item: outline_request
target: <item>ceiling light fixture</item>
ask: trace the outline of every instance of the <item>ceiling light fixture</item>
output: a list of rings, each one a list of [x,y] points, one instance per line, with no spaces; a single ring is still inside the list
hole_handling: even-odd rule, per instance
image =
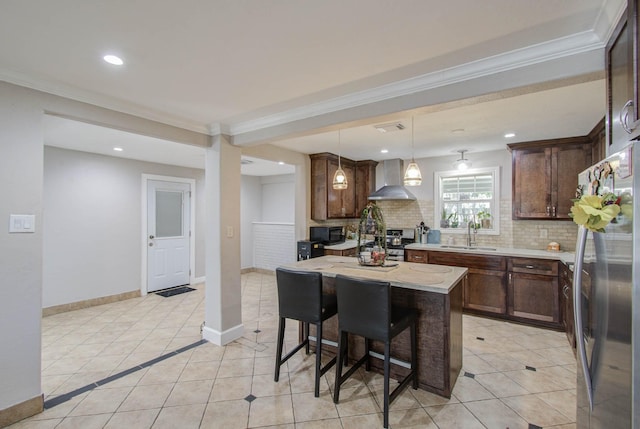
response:
[[[104,61],[105,61],[110,64],[120,66],[124,64],[123,60],[119,57],[114,55],[106,55],[103,57]]]
[[[411,146],[412,156],[411,161],[407,167],[404,177],[404,186],[420,186],[422,182],[422,178],[420,170],[417,164],[414,159],[414,119],[412,116],[412,131]]]
[[[333,179],[333,190],[342,190],[347,189],[348,185],[347,177],[345,173],[341,167],[341,155],[340,144],[341,146],[340,130],[338,130],[339,143],[338,148],[338,168],[335,173]]]
[[[374,125],[374,128],[378,131],[382,133],[400,131],[406,128],[405,127],[402,123],[398,122],[393,122],[395,123],[388,123],[384,124]]]
[[[506,138],[511,138],[515,137],[516,134],[514,133],[507,133],[503,136]]]
[[[114,147],[113,150],[118,152],[122,152],[123,150],[123,148],[119,147]]]
[[[458,150],[458,151],[461,155],[460,159],[456,160],[453,164],[453,167],[458,170],[465,170],[471,167],[472,163],[467,159],[466,160],[463,154],[469,150],[464,149],[462,150]]]
[[[389,152],[388,149],[381,149],[381,150],[380,152],[384,154],[388,153]]]

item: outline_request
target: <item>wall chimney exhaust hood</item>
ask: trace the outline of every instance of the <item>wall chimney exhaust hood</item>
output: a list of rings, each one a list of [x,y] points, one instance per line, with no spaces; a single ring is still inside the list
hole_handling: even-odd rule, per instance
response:
[[[403,186],[404,164],[402,159],[392,159],[390,160],[384,160],[383,163],[385,186],[384,186],[373,193],[367,198],[370,200],[416,200],[415,196]]]

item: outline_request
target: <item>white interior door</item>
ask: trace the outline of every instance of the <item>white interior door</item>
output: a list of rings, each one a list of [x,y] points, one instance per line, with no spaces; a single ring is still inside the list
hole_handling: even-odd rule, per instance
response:
[[[176,286],[189,284],[190,250],[190,183],[149,180],[147,187],[147,235],[148,239],[147,256],[147,291],[151,292]]]

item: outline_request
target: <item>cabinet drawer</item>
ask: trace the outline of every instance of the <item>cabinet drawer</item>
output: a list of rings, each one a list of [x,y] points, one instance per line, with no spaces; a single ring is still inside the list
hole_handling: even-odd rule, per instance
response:
[[[558,261],[526,258],[509,258],[509,271],[514,272],[536,274],[556,276],[558,275]]]
[[[428,254],[428,259],[430,264],[435,264],[473,268],[483,270],[506,271],[506,258],[498,256],[491,256],[472,254],[435,251],[430,251]]]
[[[405,261],[410,262],[418,263],[422,263],[426,264],[428,261],[427,255],[427,251],[421,250],[405,250]]]

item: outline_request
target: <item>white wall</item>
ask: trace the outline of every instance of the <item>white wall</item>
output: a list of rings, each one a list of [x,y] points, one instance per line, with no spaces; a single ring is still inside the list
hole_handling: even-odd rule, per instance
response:
[[[37,93],[0,82],[0,302],[0,392],[0,411],[35,398],[41,395],[41,293],[42,271],[42,198],[43,165],[42,122],[42,104]],[[35,214],[35,233],[8,234],[9,214]]]
[[[138,290],[141,286],[141,185],[143,173],[187,178],[196,180],[196,219],[194,240],[196,249],[194,278],[204,276],[204,203],[197,198],[204,186],[204,170],[192,169],[158,164],[50,147],[44,147],[44,224],[43,251],[43,308]]]
[[[294,223],[295,219],[295,174],[286,175],[264,176],[261,178],[262,190],[262,211],[261,222],[283,222]]]
[[[261,178],[257,176],[242,176],[241,183],[241,268],[252,268],[255,266],[254,261],[254,241],[253,222],[260,221],[262,214],[262,209]]]

